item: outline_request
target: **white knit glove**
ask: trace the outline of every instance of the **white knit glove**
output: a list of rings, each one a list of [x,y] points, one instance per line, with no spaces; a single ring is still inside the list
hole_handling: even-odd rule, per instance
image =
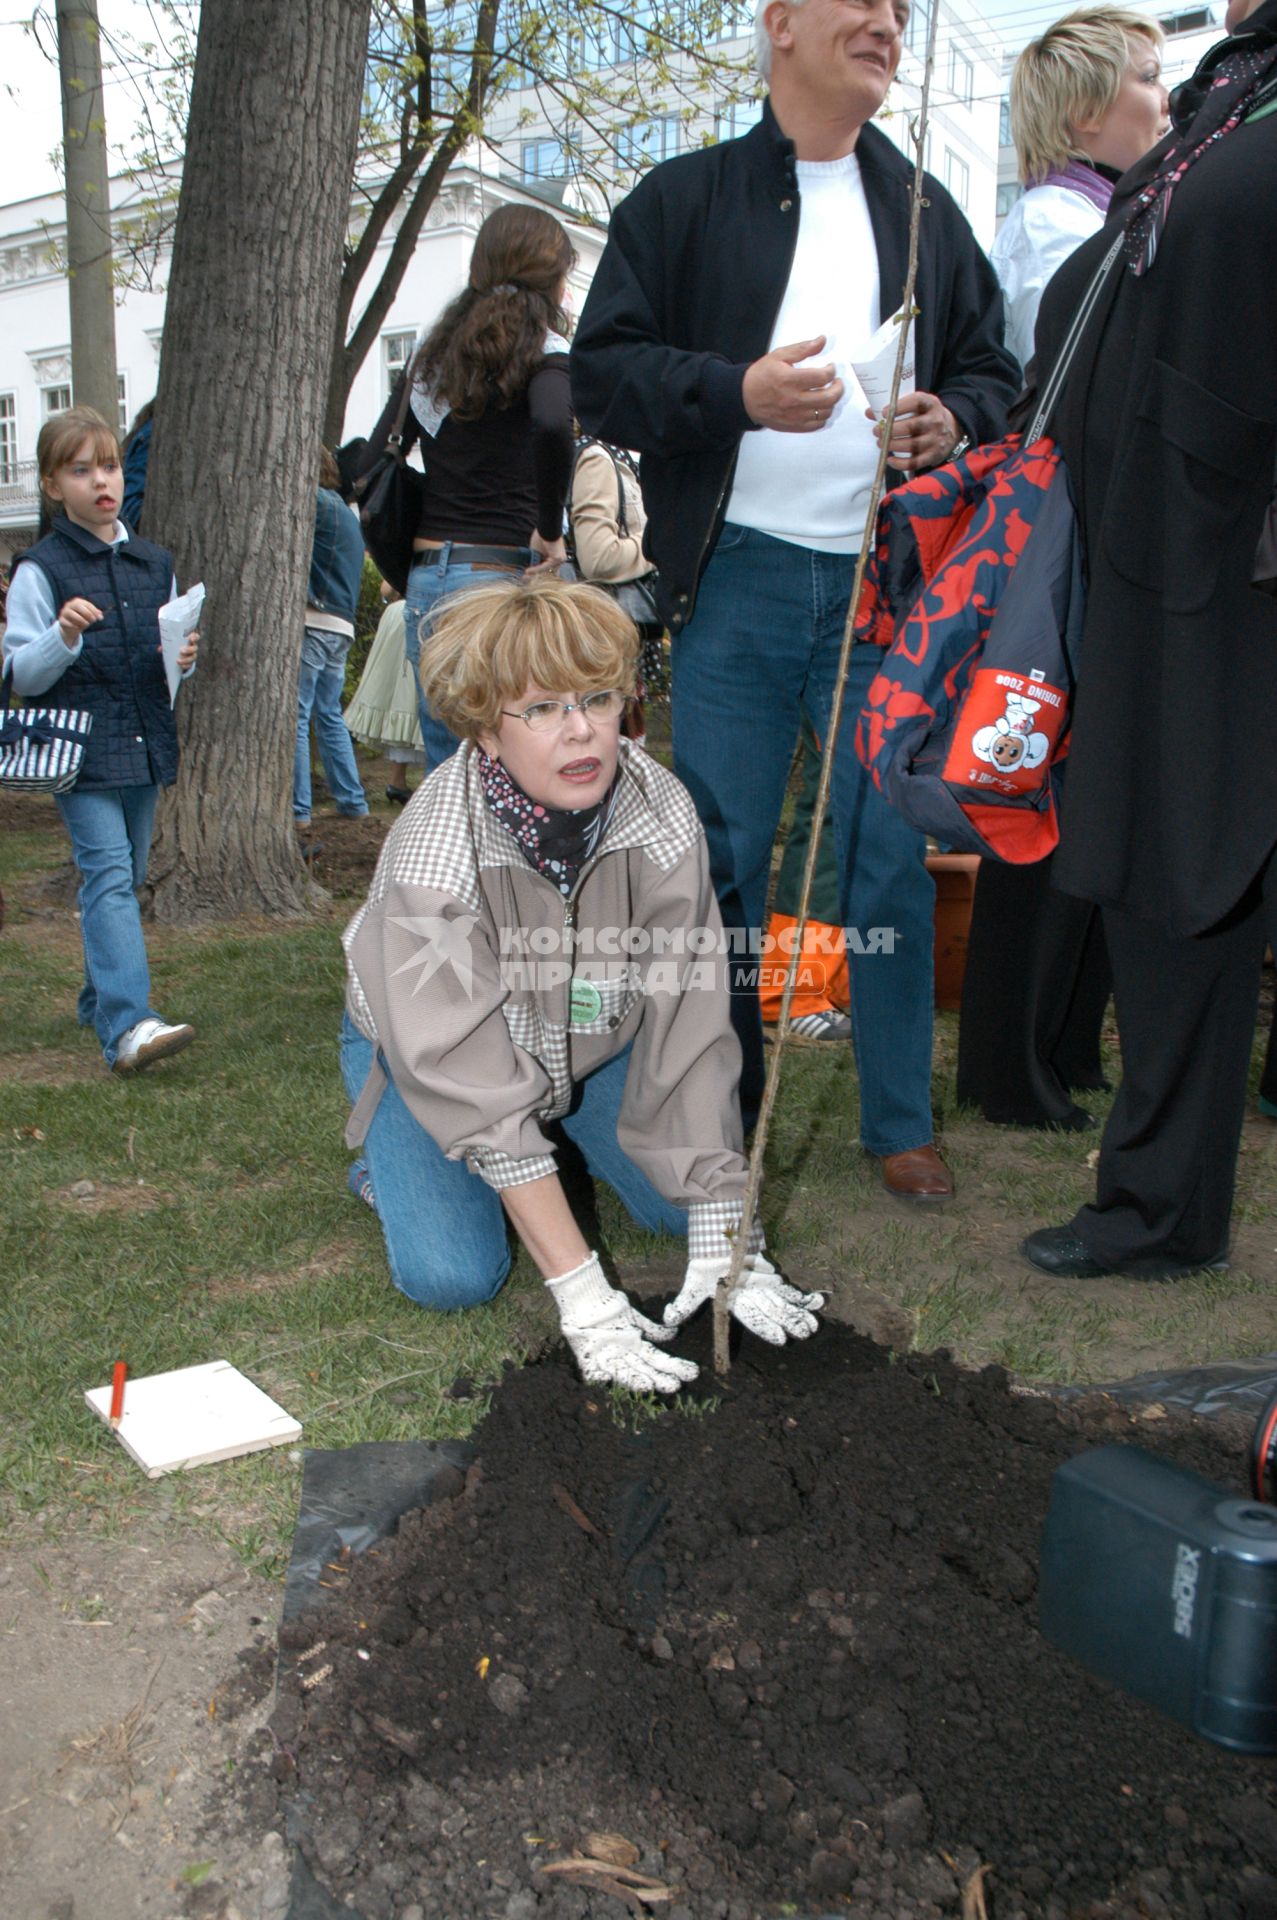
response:
[[[587,1383],[615,1384],[638,1393],[673,1393],[699,1376],[697,1365],[660,1352],[653,1343],[665,1344],[675,1338],[675,1327],[664,1327],[642,1316],[622,1293],[609,1286],[596,1254],[591,1252],[586,1261],[566,1275],[545,1281],[558,1306],[562,1332]]]
[[[729,1312],[743,1327],[771,1345],[784,1345],[787,1339],[805,1339],[817,1330],[816,1314],[826,1302],[824,1293],[805,1293],[788,1285],[762,1252],[747,1257],[740,1280],[729,1297]],[[665,1307],[663,1317],[667,1327],[677,1328],[715,1295],[720,1280],[730,1271],[730,1252],[716,1257],[690,1260],[681,1292]]]

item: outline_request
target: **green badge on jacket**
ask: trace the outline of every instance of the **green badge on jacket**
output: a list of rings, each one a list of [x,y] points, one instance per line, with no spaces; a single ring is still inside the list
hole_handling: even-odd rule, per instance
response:
[[[573,979],[570,991],[570,1024],[586,1025],[594,1021],[600,1016],[602,1009],[602,998],[596,986],[588,980]]]

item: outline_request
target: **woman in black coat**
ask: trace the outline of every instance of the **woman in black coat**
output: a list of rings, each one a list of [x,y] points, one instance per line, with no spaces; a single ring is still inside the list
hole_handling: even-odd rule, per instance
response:
[[[1043,1271],[1076,1278],[1117,1271],[1162,1279],[1227,1261],[1232,1195],[1264,942],[1264,893],[1277,890],[1277,600],[1259,588],[1261,536],[1273,503],[1277,433],[1277,0],[1229,0],[1225,40],[1172,101],[1173,132],[1120,182],[1111,212],[1126,223],[1126,249],[1083,340],[1054,423],[1077,493],[1089,569],[1089,599],[1056,886],[1101,905],[1114,976],[1125,1077],[1103,1139],[1095,1200],[1066,1225],[1030,1233],[1023,1251]],[[1114,232],[1112,223],[1067,262],[1046,291],[1035,339],[1039,364],[1048,366]]]

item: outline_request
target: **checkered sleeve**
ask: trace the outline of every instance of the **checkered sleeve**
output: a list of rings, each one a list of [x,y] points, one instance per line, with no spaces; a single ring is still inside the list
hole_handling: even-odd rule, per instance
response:
[[[497,1149],[475,1148],[464,1155],[467,1166],[481,1177],[488,1186],[498,1192],[556,1174],[557,1166],[553,1153],[519,1159]]]
[[[740,1226],[742,1209],[739,1201],[725,1200],[692,1203],[688,1210],[688,1260],[718,1258],[731,1253],[733,1239]],[[765,1244],[761,1223],[756,1217],[747,1241],[747,1251],[751,1254],[762,1252]]]

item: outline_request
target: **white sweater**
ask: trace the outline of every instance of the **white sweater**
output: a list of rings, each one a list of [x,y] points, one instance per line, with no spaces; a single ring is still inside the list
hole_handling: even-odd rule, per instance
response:
[[[878,328],[880,296],[877,253],[858,161],[854,154],[829,162],[796,162],[801,208],[795,256],[770,342],[770,350],[825,334],[826,345],[814,364],[833,363],[847,391],[826,425],[811,435],[756,429],[743,435],[725,519],[822,552],[857,552],[878,455],[871,422],[865,418],[866,399],[848,363]]]

